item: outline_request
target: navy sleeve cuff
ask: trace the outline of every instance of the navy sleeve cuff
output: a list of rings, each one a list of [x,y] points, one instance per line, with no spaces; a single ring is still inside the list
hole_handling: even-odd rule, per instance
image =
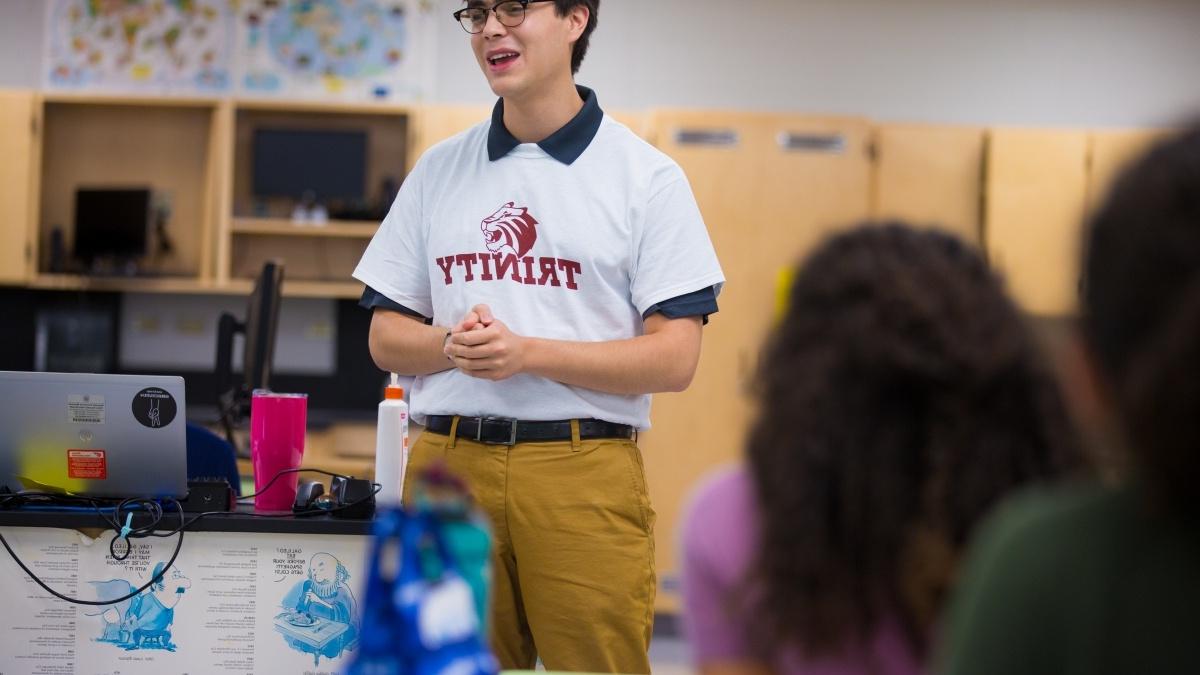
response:
[[[718,312],[718,308],[715,290],[712,286],[679,296],[652,305],[642,314],[644,319],[655,313],[661,313],[668,318],[673,319],[694,316],[701,316],[703,324],[707,324],[709,315]]]
[[[359,305],[367,309],[372,310],[379,308],[398,312],[421,320],[427,324],[432,324],[432,319],[393,301],[369,286],[366,286],[359,301]]]

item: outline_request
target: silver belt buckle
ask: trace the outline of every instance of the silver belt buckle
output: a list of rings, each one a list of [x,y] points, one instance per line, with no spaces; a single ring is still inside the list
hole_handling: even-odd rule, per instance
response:
[[[478,417],[477,432],[474,441],[486,444],[511,446],[516,444],[517,429],[518,420],[512,418],[492,417]],[[509,424],[510,428],[509,440],[505,441],[491,441],[482,439],[482,429],[485,421],[490,422],[505,422]]]

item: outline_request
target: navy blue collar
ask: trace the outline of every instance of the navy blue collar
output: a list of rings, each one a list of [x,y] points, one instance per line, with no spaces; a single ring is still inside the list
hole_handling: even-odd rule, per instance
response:
[[[577,85],[576,88],[583,102],[583,106],[573,119],[549,136],[536,144],[552,157],[564,164],[570,165],[583,153],[597,133],[603,118],[603,112],[598,105],[597,98],[592,90]],[[505,156],[521,143],[508,131],[503,122],[503,100],[501,97],[494,106],[487,142],[488,157],[490,161],[495,161]]]

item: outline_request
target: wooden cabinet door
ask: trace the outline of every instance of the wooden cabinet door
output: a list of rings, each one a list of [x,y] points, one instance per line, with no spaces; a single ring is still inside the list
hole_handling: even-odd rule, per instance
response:
[[[656,563],[663,592],[659,593],[658,608],[673,611],[680,602],[673,585],[679,568],[676,549],[677,531],[687,498],[697,481],[712,468],[741,456],[741,443],[751,408],[747,396],[753,345],[749,307],[754,290],[752,278],[754,233],[760,225],[754,211],[764,168],[755,151],[765,143],[760,132],[742,114],[695,111],[654,111],[646,125],[657,146],[681,165],[692,187],[727,281],[718,299],[720,310],[704,329],[700,361],[691,385],[685,392],[654,395],[651,413],[652,430],[640,435],[651,498],[658,515],[656,530]]]
[[[983,246],[981,224],[985,133],[983,128],[905,124],[881,124],[874,127],[874,161],[872,167],[871,216],[878,220],[902,220],[916,226],[932,226],[946,231],[977,247]]]
[[[1066,316],[1076,313],[1078,305],[1080,239],[1087,191],[1087,133],[1083,131],[1028,129],[996,129],[989,132],[986,166],[985,246],[989,260],[1006,277],[1010,292],[1021,307],[1031,314],[1042,316]]]
[[[755,336],[755,361],[778,313],[776,290],[806,256],[831,235],[860,224],[869,215],[870,160],[868,147],[870,130],[866,121],[855,118],[829,118],[794,115],[774,115],[762,121],[766,143],[761,152],[764,171],[754,216],[760,224],[755,237],[752,271],[754,292],[750,299],[751,329]]]
[[[20,283],[29,279],[32,273],[33,239],[34,224],[33,199],[37,184],[36,99],[32,92],[20,91],[0,91],[0,156],[5,158],[0,164],[0,283]]]
[[[862,120],[817,118],[760,113],[681,111],[656,111],[647,127],[657,146],[681,164],[694,191],[728,283],[719,298],[720,311],[705,328],[701,360],[691,387],[686,392],[654,396],[651,430],[641,437],[652,498],[659,517],[656,537],[660,577],[666,584],[658,607],[671,610],[678,601],[669,584],[679,570],[675,545],[688,498],[703,476],[719,466],[742,458],[746,431],[755,411],[752,391],[758,354],[774,320],[777,278],[827,234],[864,219],[868,211],[869,162],[866,151],[869,128]]]
[[[1124,168],[1152,146],[1156,142],[1165,138],[1169,132],[1163,130],[1104,130],[1089,133],[1089,169],[1087,179],[1087,209],[1089,213],[1100,206],[1112,185]]]

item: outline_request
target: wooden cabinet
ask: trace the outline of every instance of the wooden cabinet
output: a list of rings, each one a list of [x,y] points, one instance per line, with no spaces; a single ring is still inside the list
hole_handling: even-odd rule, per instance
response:
[[[986,165],[986,250],[990,261],[1006,278],[1010,292],[1024,310],[1037,316],[1063,316],[1075,314],[1078,307],[1080,245],[1087,190],[1088,132],[1069,130],[1022,129],[994,129],[989,134]]]
[[[149,250],[141,271],[154,275],[203,279],[209,276],[202,259],[212,232],[212,196],[207,178],[210,174],[210,149],[217,103],[210,100],[138,100],[47,97],[43,111],[42,168],[39,210],[38,273],[50,273],[50,239],[54,230],[61,230],[68,252],[74,247],[75,194],[79,188],[145,186],[155,191],[156,207],[164,211],[165,225],[162,231],[150,233]]]
[[[761,338],[774,322],[769,320],[774,308],[774,297],[771,292],[781,275],[788,273],[829,236],[861,224],[869,216],[870,194],[870,127],[868,121],[858,118],[818,117],[792,115],[773,115],[762,121],[768,145],[760,150],[765,171],[752,215],[761,222],[755,233],[753,269],[755,273],[752,314],[760,320],[753,328]]]
[[[0,91],[0,155],[6,159],[0,163],[0,283],[22,284],[28,280],[33,271],[33,243],[35,235],[32,204],[37,192],[39,111],[35,93],[22,91]]]
[[[718,299],[721,311],[704,329],[701,357],[691,386],[685,392],[654,395],[651,411],[651,429],[640,436],[650,497],[658,515],[655,534],[656,563],[661,589],[657,597],[660,610],[676,611],[680,602],[674,585],[679,567],[675,547],[679,522],[686,505],[685,497],[702,475],[713,467],[739,457],[742,433],[751,410],[746,395],[754,341],[744,308],[752,293],[748,269],[753,255],[744,238],[759,225],[746,213],[764,171],[747,147],[761,146],[760,130],[748,125],[736,114],[683,111],[652,112],[651,133],[658,147],[677,161],[688,176],[728,282]]]
[[[865,218],[868,211],[869,159],[865,148],[870,129],[864,120],[755,113],[662,110],[652,112],[646,129],[656,145],[680,164],[691,184],[728,282],[719,298],[720,311],[704,329],[702,353],[693,383],[686,392],[655,395],[651,417],[653,428],[641,436],[650,491],[658,517],[656,536],[657,565],[663,585],[658,607],[670,611],[679,603],[674,584],[679,564],[674,546],[689,495],[703,476],[717,466],[741,458],[744,438],[754,410],[751,393],[761,344],[774,319],[777,279],[827,234]]]
[[[985,132],[983,128],[908,124],[881,124],[874,127],[871,202],[871,218],[879,220],[901,220],[917,226],[930,226],[949,232],[978,247],[982,246],[983,179]]]
[[[265,258],[284,258],[286,265],[285,295],[356,298],[362,287],[349,276],[386,209],[378,206],[366,219],[293,224],[289,205],[277,200],[255,198],[252,180],[252,138],[255,129],[361,129],[368,139],[365,179],[368,195],[378,203],[385,178],[394,189],[405,177],[410,159],[409,110],[403,107],[214,99],[57,95],[41,97],[31,93],[11,92],[0,95],[0,145],[14,161],[6,163],[0,214],[6,218],[0,255],[0,281],[23,283],[39,288],[182,293],[246,293]],[[91,187],[147,187],[154,191],[154,208],[165,215],[165,225],[150,232],[147,254],[136,270],[106,270],[99,275],[73,264],[75,191]]]
[[[353,105],[264,101],[233,101],[228,120],[228,151],[219,200],[220,215],[216,248],[216,279],[220,286],[242,287],[257,275],[265,259],[278,258],[285,262],[285,290],[310,296],[354,298],[361,294],[362,286],[350,276],[389,205],[392,197],[407,173],[411,145],[410,110],[404,107],[374,104]],[[324,220],[317,221],[292,218],[295,198],[277,198],[263,193],[255,184],[255,134],[261,132],[348,132],[365,138],[365,162],[362,194],[357,205],[342,205],[345,215],[331,209]]]

